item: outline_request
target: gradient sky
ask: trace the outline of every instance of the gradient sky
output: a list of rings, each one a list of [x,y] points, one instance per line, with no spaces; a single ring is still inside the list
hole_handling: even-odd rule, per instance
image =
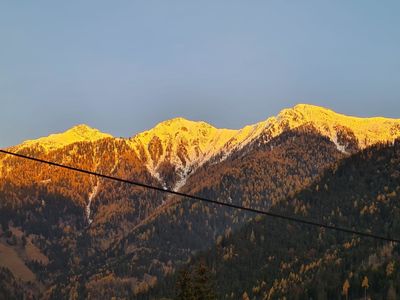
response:
[[[168,118],[180,116],[195,120],[204,120],[218,127],[238,128],[264,119],[298,103],[311,103],[328,107],[343,113],[364,116],[382,115],[400,119],[400,1],[337,0],[293,1],[278,0],[274,1],[151,1],[1,1],[0,7],[0,147],[16,144],[24,140],[62,131],[76,124],[85,123],[116,136],[130,136]]]

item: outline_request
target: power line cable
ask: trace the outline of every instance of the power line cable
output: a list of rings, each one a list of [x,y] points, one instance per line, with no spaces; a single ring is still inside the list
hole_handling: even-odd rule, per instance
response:
[[[199,201],[219,205],[263,215],[284,220],[323,228],[347,233],[380,240],[397,243],[400,243],[400,239],[391,238],[372,233],[364,232],[342,227],[335,226],[299,218],[261,210],[215,200],[199,196],[179,192],[143,183],[116,177],[78,168],[57,163],[8,151],[0,149],[0,153],[11,155],[17,157],[66,169],[73,171],[95,176],[119,182],[133,185],[153,190],[171,194],[182,197],[184,197]]]

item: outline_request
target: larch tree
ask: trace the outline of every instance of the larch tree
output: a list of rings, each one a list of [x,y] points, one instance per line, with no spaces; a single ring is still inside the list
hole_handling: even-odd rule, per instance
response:
[[[346,279],[343,285],[342,290],[342,296],[343,294],[346,298],[346,300],[348,300],[348,296],[350,285],[349,281],[347,280],[349,279]]]
[[[362,288],[364,288],[364,293],[365,291],[364,298],[366,300],[367,298],[367,290],[369,287],[369,283],[368,278],[369,277],[365,276],[362,282]]]
[[[245,300],[250,300],[250,299],[246,291],[245,291],[242,296],[242,299]]]

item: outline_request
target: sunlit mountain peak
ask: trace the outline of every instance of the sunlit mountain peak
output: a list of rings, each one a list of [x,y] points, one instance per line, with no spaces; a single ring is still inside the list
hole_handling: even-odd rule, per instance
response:
[[[351,134],[358,144],[359,148],[364,148],[380,142],[390,142],[400,136],[400,119],[393,119],[381,117],[374,117],[364,118],[345,115],[337,113],[332,110],[318,106],[306,104],[299,104],[291,108],[282,110],[278,115],[276,119],[278,123],[283,124],[289,128],[295,128],[307,124],[311,124],[322,134],[327,136],[336,143],[340,135],[347,134]]]
[[[86,141],[89,142],[93,142],[105,138],[111,138],[112,135],[105,133],[103,133],[96,129],[84,124],[79,124],[65,131],[66,132],[52,134],[48,136],[39,138],[35,140],[28,140],[22,143],[20,146],[22,148],[33,146],[41,146],[48,151],[58,149],[77,142],[82,142]]]

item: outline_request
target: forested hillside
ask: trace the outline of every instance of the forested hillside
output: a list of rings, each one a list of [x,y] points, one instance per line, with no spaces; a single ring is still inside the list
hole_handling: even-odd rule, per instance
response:
[[[0,266],[8,269],[12,276],[5,274],[4,292],[30,294],[34,297],[48,299],[69,298],[73,299],[122,298],[147,298],[163,290],[174,278],[175,274],[200,253],[206,253],[218,244],[213,265],[196,264],[192,276],[199,277],[220,274],[226,278],[229,262],[234,266],[238,246],[226,246],[245,239],[241,236],[253,223],[257,225],[250,231],[253,251],[265,251],[266,235],[260,232],[271,225],[248,213],[194,201],[160,192],[108,180],[6,155],[0,154],[0,248]],[[314,218],[315,204],[308,204],[314,194],[325,196],[322,192],[330,192],[330,183],[315,184],[328,169],[335,169],[344,158],[348,164],[359,151],[379,142],[391,142],[400,134],[398,120],[379,118],[365,119],[345,116],[326,109],[308,105],[298,105],[264,121],[237,130],[219,129],[203,122],[195,122],[177,118],[160,123],[152,129],[128,138],[116,138],[84,125],[75,126],[65,132],[25,142],[7,150],[66,165],[234,204],[265,210],[282,210]],[[261,277],[237,266],[237,271],[247,275],[246,280],[233,272],[231,287],[218,277],[216,283],[225,285],[215,293],[220,297],[234,293],[233,299],[245,290],[249,297],[257,295],[251,291]],[[338,209],[346,209],[330,199],[329,205],[319,203],[319,216],[324,214],[326,222],[343,221]],[[286,235],[277,221],[272,238],[278,242]],[[396,196],[388,185],[387,195],[379,198],[382,203]],[[381,183],[369,172],[363,175],[372,185]],[[253,266],[251,271],[255,273],[258,265],[246,264],[246,256],[252,253],[243,252],[243,267]],[[294,244],[306,234],[293,231]],[[270,281],[266,281],[259,293],[271,290]],[[335,241],[331,236],[321,234],[320,240]],[[363,151],[371,155],[378,151],[379,147]],[[363,212],[376,211],[376,206],[368,206]],[[346,178],[346,184],[357,179]],[[268,247],[279,248],[273,242]],[[273,280],[283,275],[273,275]],[[352,174],[345,169],[344,174]],[[287,286],[287,294],[292,292]]]
[[[218,239],[213,249],[195,257],[193,261],[182,268],[179,274],[157,291],[157,295],[176,297],[185,292],[186,287],[196,283],[196,278],[187,274],[195,271],[199,264],[207,262],[209,273],[218,299],[308,299],[361,299],[366,295],[372,299],[398,299],[400,293],[399,244],[377,240],[311,226],[255,215],[252,221],[237,232]],[[400,239],[400,140],[393,145],[381,145],[370,148],[343,160],[338,166],[326,172],[320,180],[287,200],[282,201],[271,209],[272,212],[299,217],[366,232],[370,232],[389,237]],[[174,293],[174,286],[179,287]]]
[[[211,163],[192,175],[182,190],[190,194],[194,194],[231,203],[268,210],[271,207],[307,186],[325,170],[344,156],[328,139],[317,134],[313,127],[304,127],[286,133],[261,146],[252,145],[231,158],[218,164]],[[135,228],[107,252],[107,257],[119,258],[116,263],[112,258],[107,273],[87,278],[90,283],[85,287],[89,295],[104,288],[103,293],[116,293],[109,286],[100,284],[106,278],[110,279],[109,275],[111,271],[113,284],[121,284],[119,297],[136,292],[128,285],[121,285],[125,281],[130,281],[131,276],[144,280],[150,277],[159,281],[176,270],[179,265],[183,264],[194,254],[211,246],[224,235],[229,235],[242,226],[253,216],[242,212],[171,196],[167,205],[154,216]],[[146,283],[143,288],[146,292],[149,287]],[[102,269],[102,264],[96,268]]]

